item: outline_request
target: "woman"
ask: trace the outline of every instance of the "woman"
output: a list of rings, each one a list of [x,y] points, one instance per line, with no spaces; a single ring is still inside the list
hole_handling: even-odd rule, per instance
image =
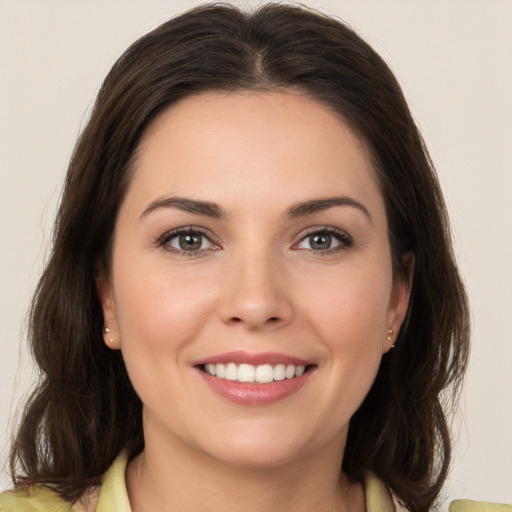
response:
[[[168,22],[133,44],[114,66],[100,92],[90,120],[74,151],[57,220],[52,255],[36,292],[31,313],[31,340],[43,379],[29,401],[12,449],[11,468],[18,491],[0,497],[0,510],[18,510],[47,503],[48,510],[120,510],[275,509],[306,510],[393,510],[393,500],[412,511],[428,510],[439,495],[450,462],[450,440],[440,394],[445,389],[455,401],[468,358],[468,318],[466,296],[452,255],[447,217],[435,173],[400,90],[388,67],[356,34],[339,22],[296,7],[268,6],[248,15],[226,5],[198,8]]]

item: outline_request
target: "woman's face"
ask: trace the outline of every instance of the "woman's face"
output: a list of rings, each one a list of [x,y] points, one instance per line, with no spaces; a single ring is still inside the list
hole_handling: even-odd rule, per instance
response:
[[[383,354],[389,349],[388,328],[398,332],[407,307],[408,291],[402,279],[393,275],[384,202],[365,145],[335,113],[316,101],[295,93],[206,93],[185,99],[160,115],[144,136],[132,181],[119,213],[114,236],[112,274],[99,277],[98,286],[106,324],[113,332],[112,348],[121,348],[131,380],[144,405],[144,432],[147,449],[162,450],[174,446],[232,464],[273,465],[318,453],[342,453],[350,419],[366,395],[376,375]]]

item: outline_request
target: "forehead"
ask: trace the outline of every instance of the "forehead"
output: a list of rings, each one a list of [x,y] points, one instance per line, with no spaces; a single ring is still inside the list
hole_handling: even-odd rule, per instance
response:
[[[232,93],[210,92],[189,97],[172,106],[158,116],[146,132],[139,147],[132,185],[128,193],[139,198],[168,194],[195,196],[218,202],[246,201],[248,195],[261,199],[298,201],[340,193],[380,201],[380,194],[376,176],[366,146],[340,116],[322,103],[295,92],[250,92]]]

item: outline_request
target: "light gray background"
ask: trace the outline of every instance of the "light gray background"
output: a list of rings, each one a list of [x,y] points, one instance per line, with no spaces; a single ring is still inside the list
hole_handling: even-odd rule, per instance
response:
[[[338,16],[352,24],[388,62],[399,79],[436,164],[452,218],[458,259],[470,292],[474,330],[472,358],[462,403],[462,415],[453,425],[458,437],[454,467],[446,487],[446,496],[512,502],[512,333],[509,322],[512,315],[512,55],[512,2],[495,0],[432,0],[423,2],[406,0],[305,0],[305,4]],[[20,397],[24,395],[34,374],[25,346],[24,317],[49,245],[52,223],[68,158],[101,82],[114,61],[132,41],[167,18],[199,3],[192,0],[156,1],[0,0],[0,350],[0,466],[6,461],[9,432]],[[0,477],[0,489],[9,485],[5,472]],[[252,1],[243,5],[255,5],[262,2]]]

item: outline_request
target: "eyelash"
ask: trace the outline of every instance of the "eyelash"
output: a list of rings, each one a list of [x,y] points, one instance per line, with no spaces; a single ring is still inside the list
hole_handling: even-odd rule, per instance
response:
[[[207,235],[205,231],[200,228],[193,226],[189,226],[169,231],[165,233],[157,239],[157,245],[167,251],[182,256],[199,256],[207,250],[216,250],[220,248],[218,244],[212,241],[211,237]],[[354,242],[352,238],[345,232],[336,228],[330,227],[322,227],[312,229],[302,236],[299,241],[291,247],[295,250],[310,250],[313,254],[321,256],[332,254],[341,251],[349,249],[353,246]],[[187,250],[181,250],[169,245],[170,241],[184,235],[198,235],[206,239],[212,246],[207,249]],[[302,242],[315,235],[327,235],[336,239],[340,244],[335,247],[323,250],[303,249],[298,247]]]
[[[205,231],[200,228],[193,226],[189,226],[169,231],[165,233],[157,239],[157,245],[167,251],[182,256],[199,256],[207,249],[189,250],[181,250],[169,245],[170,241],[178,237],[185,235],[198,235],[208,241],[213,246],[208,249],[212,250],[216,250],[220,247],[207,235]]]
[[[327,255],[346,250],[351,248],[354,244],[354,240],[345,232],[336,228],[325,226],[327,227],[319,227],[313,228],[301,237],[298,243],[294,244],[293,248],[296,250],[309,250],[307,249],[302,249],[297,246],[310,237],[317,235],[329,235],[336,239],[341,244],[335,247],[323,250],[319,250],[309,249],[313,254],[321,256]]]

